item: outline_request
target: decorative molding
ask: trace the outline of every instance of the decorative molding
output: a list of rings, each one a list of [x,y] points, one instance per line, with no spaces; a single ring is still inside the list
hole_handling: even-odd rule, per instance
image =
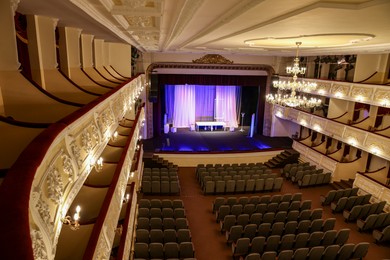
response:
[[[102,136],[108,137],[114,128],[118,126],[118,118],[122,118],[130,109],[128,97],[136,97],[141,91],[143,81],[135,79],[99,104],[92,110],[86,113],[77,120],[67,126],[56,138],[51,144],[35,173],[31,188],[29,204],[29,221],[34,257],[36,259],[54,259],[57,245],[62,226],[61,219],[68,210],[81,188],[91,169],[89,158],[94,158],[101,154],[108,142],[108,138],[102,138]],[[108,258],[113,240],[113,235],[108,248],[102,256],[104,260]],[[121,201],[116,200],[114,204],[118,208],[117,213],[119,217]],[[105,134],[96,126],[100,120]],[[105,231],[105,225],[100,232],[109,232],[111,237],[111,231]],[[135,134],[133,143],[139,138]],[[127,188],[122,183],[121,188]]]
[[[60,204],[62,200],[63,194],[63,183],[61,175],[59,171],[56,167],[52,166],[49,170],[46,182],[47,184],[48,198],[50,199],[57,204]]]
[[[217,54],[208,54],[198,59],[192,61],[193,63],[210,64],[233,64],[233,61],[229,60],[221,55]]]
[[[48,257],[45,245],[41,232],[33,229],[30,233],[30,234],[32,241],[32,245],[34,257],[34,259],[45,260],[49,259],[48,258]]]

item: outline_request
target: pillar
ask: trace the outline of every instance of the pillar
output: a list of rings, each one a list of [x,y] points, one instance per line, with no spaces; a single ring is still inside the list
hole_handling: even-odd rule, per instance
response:
[[[72,75],[72,68],[81,68],[80,51],[81,53],[80,44],[80,37],[82,29],[69,27],[58,27],[60,38],[59,37],[60,60],[61,71],[66,74],[70,79]]]
[[[93,54],[92,45],[94,36],[93,35],[85,34],[81,34],[81,59],[82,67],[85,68],[91,68],[94,66],[93,61]]]

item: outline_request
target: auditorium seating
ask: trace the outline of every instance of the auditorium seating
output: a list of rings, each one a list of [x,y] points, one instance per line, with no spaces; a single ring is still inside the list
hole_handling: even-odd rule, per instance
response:
[[[204,195],[208,195],[234,193],[240,194],[245,193],[261,192],[268,191],[268,192],[273,191],[280,191],[282,187],[283,183],[283,177],[278,177],[276,178],[269,178],[263,179],[261,178],[244,180],[240,179],[236,180],[205,180],[202,191],[203,190]],[[207,179],[208,175],[204,178]],[[234,176],[239,176],[238,174]]]
[[[383,212],[378,214],[374,213],[368,216],[365,220],[361,219],[361,218],[357,220],[357,224],[359,231],[363,231],[362,232],[371,230],[376,229],[380,229],[390,225],[390,213]]]
[[[320,196],[320,200],[322,205],[330,205],[332,202],[337,201],[341,198],[344,197],[356,196],[358,192],[359,188],[355,187],[356,188],[348,188],[344,189],[334,190],[329,191],[326,195],[322,195]]]
[[[311,165],[307,162],[303,163],[295,163],[286,165],[281,169],[281,173],[286,179],[290,179],[293,183],[297,183],[300,188],[305,187],[311,186],[322,185],[330,183],[331,179],[331,172],[324,173],[322,169],[316,169],[316,165]]]
[[[298,180],[298,185],[300,188],[305,187],[318,185],[329,184],[331,179],[331,172],[326,172],[328,173],[313,173],[305,175],[304,175],[302,179]]]
[[[347,243],[348,237],[344,235],[345,233],[338,232],[336,236],[333,244],[327,245],[329,244],[324,245],[323,240],[324,232],[314,232],[312,233],[301,233],[297,235],[293,235],[291,234],[282,236],[276,235],[272,235],[268,237],[258,236],[252,239],[245,237],[238,238],[236,242],[231,244],[233,258],[238,256],[243,257],[249,254],[257,254],[261,255],[261,259],[264,259],[263,255],[268,252],[275,252],[271,255],[275,256],[275,257],[283,251],[288,250],[292,250],[293,252],[300,251],[304,251],[305,253],[300,252],[293,259],[328,259],[328,257],[322,258],[326,248],[329,247],[338,249],[336,255],[334,255],[335,259],[350,259],[356,256],[357,258],[364,257],[366,254],[368,249],[369,243],[363,242],[358,244],[359,246],[349,243]],[[314,248],[321,248],[320,253],[315,253],[309,252]],[[334,254],[336,250],[330,250]],[[327,252],[327,254],[331,254],[331,252]],[[345,248],[344,245],[348,245]],[[304,248],[304,250],[299,250]]]
[[[176,195],[180,193],[180,187],[177,172],[177,168],[144,168],[143,173],[142,181],[142,185],[141,189],[144,194],[157,194]]]
[[[326,232],[332,230],[326,237],[326,244],[331,242],[332,243],[336,236],[336,232],[337,231],[333,230],[336,221],[335,218],[330,218],[325,220],[323,219],[304,220],[298,221],[278,222],[270,223],[260,222],[260,224],[253,223],[249,223],[245,225],[242,225],[238,223],[233,223],[229,222],[229,225],[225,225],[226,232],[221,230],[222,233],[225,232],[226,242],[229,244],[236,241],[239,237],[247,237],[251,238],[257,236],[262,236],[266,238],[272,235],[277,235],[282,236],[290,234],[296,235],[301,233]],[[329,241],[333,233],[333,240]],[[226,223],[226,216],[224,220],[222,223]],[[248,228],[252,230],[252,232],[248,232]]]
[[[362,205],[357,205],[353,206],[351,210],[345,210],[343,211],[343,215],[345,219],[346,222],[352,221],[356,221],[358,219],[365,219],[372,214],[378,214],[382,212],[386,204],[386,201],[380,201],[382,202],[374,203],[370,203]]]
[[[332,202],[331,205],[331,209],[333,213],[343,212],[343,210],[350,210],[356,205],[363,205],[368,204],[371,197],[371,194],[365,194],[367,195],[354,196],[348,197],[344,197],[340,198],[337,202]]]
[[[376,243],[380,243],[390,241],[390,225],[389,225],[382,229],[375,229],[372,233]]]
[[[135,258],[150,259],[158,259],[177,258],[181,257],[186,258],[190,258],[194,257],[194,248],[192,242],[191,233],[188,227],[188,222],[186,218],[183,201],[179,199],[172,200],[164,199],[140,199],[138,203],[138,212],[134,250]]]

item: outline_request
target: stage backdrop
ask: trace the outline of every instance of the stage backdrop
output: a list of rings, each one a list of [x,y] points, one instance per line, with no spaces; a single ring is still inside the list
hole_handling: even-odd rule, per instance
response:
[[[231,86],[241,86],[241,98],[242,102],[236,104],[238,110],[245,113],[244,126],[249,126],[252,113],[256,113],[255,122],[255,133],[262,133],[263,129],[263,120],[265,99],[265,95],[267,76],[229,75],[208,75],[186,74],[152,74],[152,84],[151,88],[155,89],[156,95],[155,99],[152,100],[153,104],[153,131],[154,136],[159,136],[164,133],[164,115],[166,114],[165,107],[165,97],[166,85],[181,85],[190,84],[194,85]],[[240,117],[240,119],[238,123],[242,122]]]
[[[227,127],[238,127],[238,122],[240,113],[241,91],[241,87],[237,86],[223,86],[201,85],[193,85],[186,84],[182,85],[165,85],[165,100],[166,122],[178,128],[194,126],[195,122],[214,121],[225,122]]]

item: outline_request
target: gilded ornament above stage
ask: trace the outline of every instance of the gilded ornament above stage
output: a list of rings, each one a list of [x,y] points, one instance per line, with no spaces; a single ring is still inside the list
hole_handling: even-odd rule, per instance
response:
[[[233,64],[233,61],[227,59],[221,55],[217,54],[208,54],[198,59],[192,61],[193,63],[204,64]]]

